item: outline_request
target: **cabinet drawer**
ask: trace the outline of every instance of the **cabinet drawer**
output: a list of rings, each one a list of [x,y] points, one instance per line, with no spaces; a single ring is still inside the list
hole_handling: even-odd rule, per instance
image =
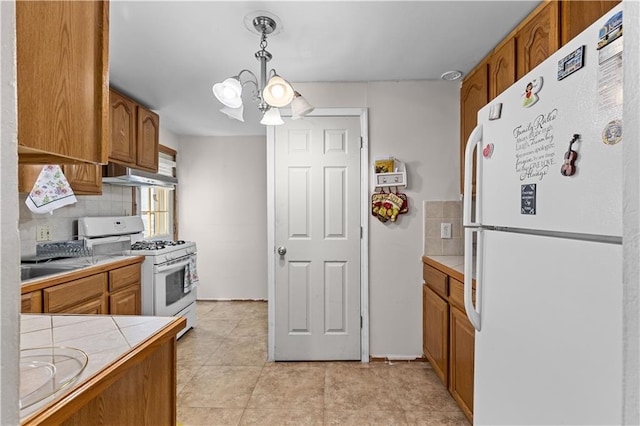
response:
[[[140,284],[141,279],[140,264],[135,264],[109,271],[109,290],[112,291],[136,284]]]
[[[464,284],[461,282],[449,276],[449,300],[450,304],[460,309],[464,312],[466,312],[464,305]],[[475,304],[475,286],[472,291],[472,299]]]
[[[52,312],[59,312],[65,308],[82,302],[91,299],[98,299],[103,297],[106,286],[106,281],[107,277],[105,273],[101,273],[48,288],[43,290],[44,302],[44,311],[49,313]]]
[[[448,277],[447,275],[426,264],[423,264],[423,278],[425,282],[430,288],[441,296],[446,299],[448,295],[447,281]]]

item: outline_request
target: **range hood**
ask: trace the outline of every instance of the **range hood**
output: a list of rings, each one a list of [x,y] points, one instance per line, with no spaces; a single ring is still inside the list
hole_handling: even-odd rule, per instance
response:
[[[174,189],[178,181],[175,177],[163,174],[149,172],[120,165],[114,163],[110,163],[103,167],[103,175],[102,182],[113,185],[128,186],[153,186]]]

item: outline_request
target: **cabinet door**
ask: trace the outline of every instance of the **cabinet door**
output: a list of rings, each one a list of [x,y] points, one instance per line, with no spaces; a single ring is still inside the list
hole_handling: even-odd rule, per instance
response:
[[[113,291],[134,285],[141,286],[141,264],[136,264],[130,265],[109,271],[109,290],[113,292]]]
[[[97,165],[77,164],[67,164],[62,166],[63,171],[72,189],[76,195],[102,195],[102,167]]]
[[[136,127],[136,105],[133,101],[113,90],[110,90],[110,139],[111,143],[110,148],[109,159],[117,162],[121,162],[128,165],[134,165],[136,161],[136,146],[135,139],[136,135],[135,131]]]
[[[517,79],[521,78],[556,51],[559,46],[559,5],[558,1],[550,1],[534,11],[529,20],[516,34]]]
[[[100,313],[106,313],[107,309],[106,291],[107,289],[107,273],[101,273],[43,289],[43,305],[45,313],[70,312],[80,313],[78,309],[84,310],[89,309],[84,305],[88,303],[92,306],[97,299],[101,304]]]
[[[475,329],[467,318],[465,313],[456,308],[452,307],[450,313],[450,350],[449,389],[452,395],[468,419],[473,422],[474,364]]]
[[[137,111],[137,164],[139,168],[143,168],[150,171],[157,172],[158,168],[159,122],[158,115],[138,104]]]
[[[562,13],[561,12],[562,21],[562,46],[575,37],[599,18],[608,12],[612,8],[620,2],[618,1],[597,1],[561,1]]]
[[[42,313],[42,292],[39,290],[26,293],[21,295],[21,313]]]
[[[477,114],[480,109],[488,103],[488,85],[487,62],[484,62],[466,77],[462,84],[460,92],[461,106],[460,110],[461,118],[461,129],[460,133],[461,137],[460,146],[460,192],[464,193],[464,157],[467,140],[473,130],[477,124]],[[475,174],[472,179],[473,183],[472,194],[475,194]],[[474,157],[474,166],[475,164],[475,155]]]
[[[17,82],[18,106],[18,141],[20,161],[34,162],[28,159],[28,155],[50,154],[63,163],[65,158],[97,164],[107,162],[108,132],[108,1],[19,1],[15,3],[16,9]]]
[[[56,313],[75,314],[101,315],[108,314],[105,307],[105,304],[102,298],[85,301],[76,305],[70,306],[59,311]]]
[[[489,69],[488,73],[489,85],[489,100],[493,99],[513,84],[516,80],[516,44],[514,38],[510,38],[496,50],[491,56],[489,62]]]
[[[449,307],[448,303],[434,292],[427,286],[423,284],[423,345],[424,353],[438,376],[446,386],[448,381],[448,345]]]
[[[141,315],[141,290],[139,285],[135,285],[119,291],[115,293],[111,293],[109,297],[109,314],[114,315]]]
[[[102,180],[101,167],[96,165],[84,164],[64,164],[61,167],[75,195],[101,195],[102,191]],[[29,193],[32,189],[44,165],[45,164],[19,164],[18,171],[18,191],[22,193]]]

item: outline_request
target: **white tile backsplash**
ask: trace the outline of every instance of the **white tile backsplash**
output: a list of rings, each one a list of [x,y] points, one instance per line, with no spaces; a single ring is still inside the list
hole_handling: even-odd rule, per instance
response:
[[[48,224],[51,228],[51,235],[52,241],[61,241],[73,239],[77,231],[77,218],[85,216],[119,216],[132,214],[132,188],[112,185],[103,184],[103,194],[99,196],[77,196],[77,203],[57,209],[51,214],[34,214],[25,206],[25,201],[28,194],[24,193],[19,193],[19,229],[21,245],[21,256],[30,256],[35,254],[36,246],[36,229],[38,225]]]
[[[423,201],[424,223],[423,227],[424,235],[424,255],[453,255],[458,256],[464,254],[464,243],[462,223],[462,201]],[[441,223],[451,223],[452,227],[452,238],[448,239],[444,239],[440,238],[440,231]]]

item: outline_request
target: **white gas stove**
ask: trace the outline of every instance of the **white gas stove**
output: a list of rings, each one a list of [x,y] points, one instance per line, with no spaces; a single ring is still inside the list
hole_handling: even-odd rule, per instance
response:
[[[187,327],[178,334],[178,338],[197,323],[195,306],[198,278],[196,266],[196,254],[197,250],[195,242],[183,241],[142,240],[144,226],[140,216],[128,216],[126,217],[86,217],[78,219],[78,234],[95,253],[99,247],[126,247],[126,254],[146,256],[142,266],[142,314],[156,316],[184,316],[187,320]],[[106,249],[100,249],[103,253]]]

